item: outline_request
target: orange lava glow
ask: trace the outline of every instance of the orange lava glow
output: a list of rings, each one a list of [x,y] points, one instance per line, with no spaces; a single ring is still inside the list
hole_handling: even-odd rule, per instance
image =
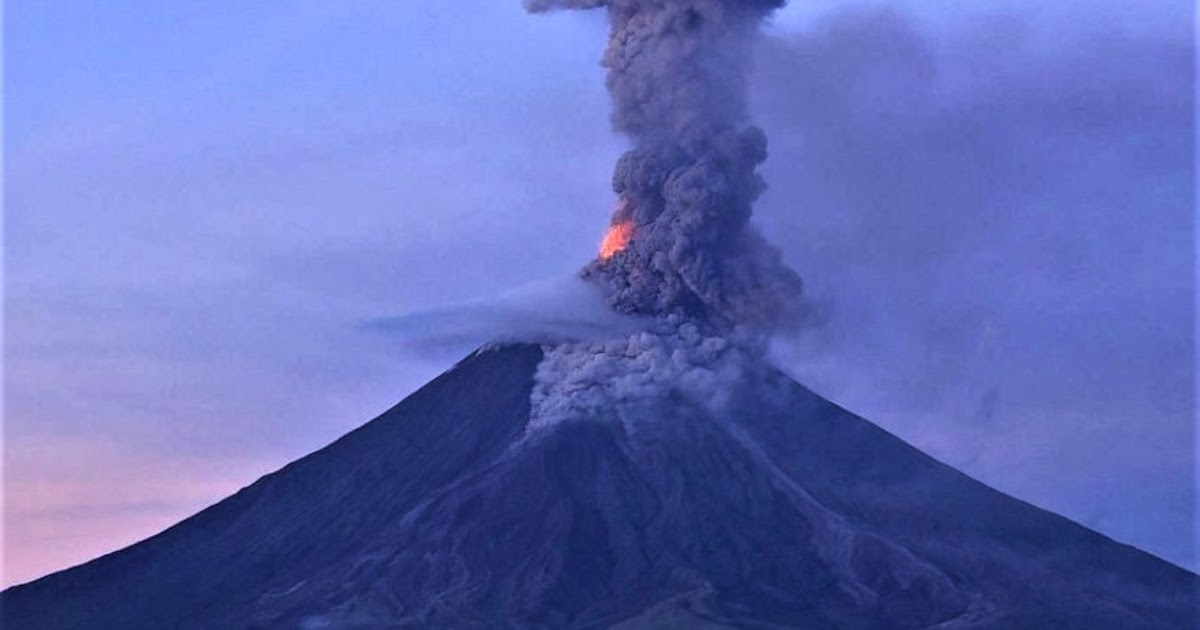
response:
[[[600,245],[599,256],[600,260],[607,260],[617,253],[625,249],[628,245],[634,231],[634,226],[633,221],[629,220],[613,224],[606,233]]]

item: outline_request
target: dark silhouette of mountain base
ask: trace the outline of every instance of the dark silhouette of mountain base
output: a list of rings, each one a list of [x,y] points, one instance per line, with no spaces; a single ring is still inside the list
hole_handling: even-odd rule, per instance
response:
[[[157,536],[75,568],[6,590],[0,597],[5,630],[221,628],[1040,628],[1194,628],[1198,580],[1192,573],[979,484],[773,371],[779,394],[771,404],[739,399],[721,416],[680,399],[649,402],[632,420],[626,412],[565,421],[529,435],[530,396],[542,349],[533,345],[506,345],[477,352],[378,418],[316,453],[300,459]]]

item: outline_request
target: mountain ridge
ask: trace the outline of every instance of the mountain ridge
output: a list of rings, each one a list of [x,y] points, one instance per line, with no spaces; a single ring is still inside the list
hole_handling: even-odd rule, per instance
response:
[[[766,377],[781,399],[768,403],[743,393],[721,415],[680,398],[647,401],[529,433],[530,395],[544,349],[527,343],[483,347],[374,420],[151,538],[87,563],[0,593],[0,618],[8,628],[171,628],[443,627],[582,628],[736,627],[957,628],[1015,627],[1170,628],[1196,621],[1196,575],[977,482],[772,370]]]

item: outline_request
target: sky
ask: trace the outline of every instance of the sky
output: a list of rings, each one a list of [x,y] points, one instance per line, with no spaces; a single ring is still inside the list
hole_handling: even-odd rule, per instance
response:
[[[376,322],[426,312],[571,273],[593,255],[613,201],[610,168],[626,143],[609,130],[600,59],[606,31],[600,14],[524,15],[517,0],[410,1],[106,2],[8,0],[4,16],[4,584],[23,582],[143,539],[362,424],[446,368],[482,338],[421,345]],[[1195,568],[1193,55],[1191,2],[1069,2],[795,1],[766,29],[751,86],[752,113],[772,143],[755,222],[805,279],[820,322],[775,344],[783,368],[819,392],[990,485],[1183,565]]]

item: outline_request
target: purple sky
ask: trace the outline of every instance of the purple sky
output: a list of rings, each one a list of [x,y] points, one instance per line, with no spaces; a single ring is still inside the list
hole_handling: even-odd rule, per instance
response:
[[[24,581],[139,540],[359,425],[449,365],[470,341],[416,350],[368,322],[448,304],[573,271],[592,255],[613,199],[607,182],[623,141],[610,135],[599,60],[605,31],[600,15],[524,16],[518,1],[404,2],[42,2],[10,0],[5,7],[5,218],[4,583]],[[761,48],[752,101],[773,148],[764,172],[771,186],[755,220],[804,276],[828,323],[778,348],[788,370],[819,391],[984,481],[1176,562],[1194,567],[1193,383],[1193,59],[1190,3],[1062,2],[1046,8],[1012,0],[870,4],[816,0],[785,10]]]

